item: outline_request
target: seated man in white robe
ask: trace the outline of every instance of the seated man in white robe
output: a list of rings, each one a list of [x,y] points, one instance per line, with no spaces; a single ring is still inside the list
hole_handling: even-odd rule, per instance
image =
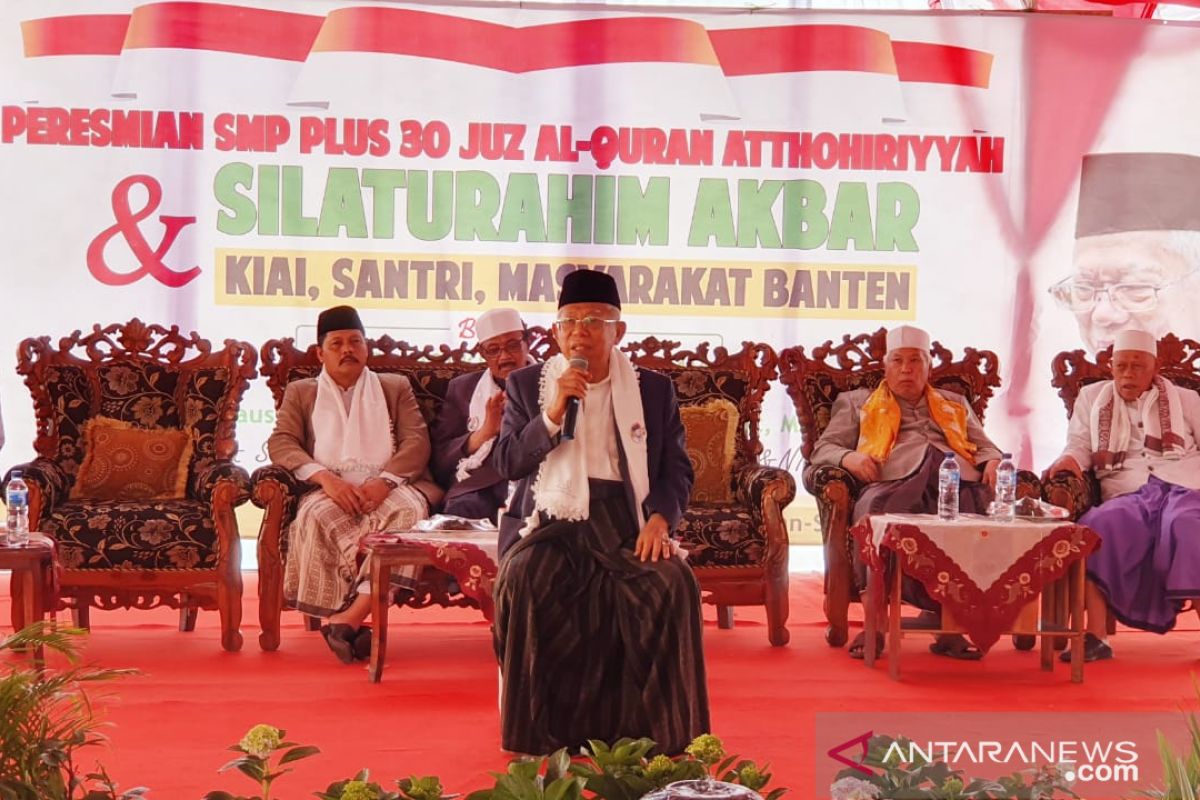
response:
[[[1126,330],[1116,334],[1111,364],[1112,379],[1089,384],[1079,392],[1071,418],[1066,449],[1047,471],[1048,476],[1065,470],[1081,477],[1084,470],[1093,469],[1100,483],[1102,501],[1078,520],[1101,536],[1101,546],[1088,558],[1086,599],[1087,623],[1084,656],[1087,661],[1112,658],[1113,652],[1107,641],[1108,613],[1125,625],[1161,634],[1173,628],[1184,601],[1200,597],[1200,394],[1168,382],[1158,374],[1157,342],[1153,334],[1138,330]]]

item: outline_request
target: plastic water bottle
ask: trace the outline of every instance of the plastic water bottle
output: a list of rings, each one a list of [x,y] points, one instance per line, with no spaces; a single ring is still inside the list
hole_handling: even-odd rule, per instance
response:
[[[1016,469],[1010,453],[1003,453],[996,474],[995,497],[992,513],[993,517],[1001,521],[1013,521],[1014,513],[1016,497]]]
[[[13,470],[6,488],[5,499],[7,510],[7,518],[8,540],[10,546],[20,546],[27,542],[29,537],[28,500],[28,487],[23,479],[21,470]]]
[[[955,454],[948,451],[945,455],[939,471],[938,516],[945,520],[951,520],[957,517],[959,509],[959,495],[960,473]]]

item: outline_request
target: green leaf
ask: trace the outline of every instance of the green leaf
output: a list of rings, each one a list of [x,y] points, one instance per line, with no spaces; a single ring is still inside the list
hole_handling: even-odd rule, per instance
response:
[[[292,762],[318,754],[321,752],[317,746],[302,746],[294,747],[286,752],[279,760],[280,765]]]
[[[231,793],[224,791],[213,791],[204,795],[202,800],[237,800],[237,798]]]
[[[546,771],[546,780],[552,782],[568,774],[568,769],[570,765],[571,761],[566,748],[561,748],[553,753],[548,757]]]
[[[235,768],[255,781],[260,782],[266,777],[263,765],[256,763],[241,760],[233,763]]]
[[[253,763],[249,758],[243,756],[230,761],[225,764],[218,769],[218,772],[224,772],[236,768],[240,769],[242,765]]]

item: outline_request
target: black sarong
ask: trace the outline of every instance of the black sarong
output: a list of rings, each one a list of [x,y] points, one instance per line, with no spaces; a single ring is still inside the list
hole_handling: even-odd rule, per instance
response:
[[[541,755],[565,746],[575,750],[591,738],[611,743],[621,737],[650,737],[658,743],[660,753],[680,754],[695,736],[710,730],[703,652],[699,586],[687,563],[678,557],[643,563],[632,552],[639,532],[620,482],[590,481],[590,519],[579,522],[550,520],[516,543],[502,560],[495,585],[495,648],[502,667],[502,744],[506,750]]]

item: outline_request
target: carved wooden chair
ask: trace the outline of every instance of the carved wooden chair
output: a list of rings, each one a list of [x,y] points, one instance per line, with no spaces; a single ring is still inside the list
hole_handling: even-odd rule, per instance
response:
[[[808,353],[802,345],[789,348],[779,353],[781,378],[793,402],[801,429],[803,458],[808,461],[821,434],[829,423],[833,405],[840,392],[876,387],[883,378],[886,347],[886,328],[874,332],[844,337],[838,345],[829,340]],[[857,480],[843,468],[806,464],[802,474],[805,488],[817,501],[825,558],[825,590],[826,640],[831,646],[840,647],[848,640],[848,604],[860,600],[854,584],[848,526],[850,514],[861,487]],[[930,382],[936,387],[965,395],[981,422],[994,389],[1000,385],[998,357],[990,351],[965,348],[962,357],[956,360],[950,350],[935,341],[931,347],[932,363]],[[1018,480],[1018,495],[1038,496],[1037,478],[1022,470]]]
[[[720,627],[733,627],[733,607],[741,605],[765,605],[770,643],[778,647],[788,643],[788,536],[782,512],[795,496],[795,481],[787,470],[760,465],[757,460],[763,450],[759,430],[763,399],[771,381],[778,377],[775,351],[766,345],[747,342],[736,353],[702,344],[694,350],[681,350],[679,343],[652,338],[624,342],[621,347],[636,365],[666,374],[673,379],[682,412],[726,401],[736,408],[737,418],[729,480],[725,490],[699,497],[696,490],[677,531],[706,601],[717,606]],[[535,329],[535,354],[543,360],[558,352],[553,339],[543,329]],[[699,456],[688,446],[695,467]]]
[[[1088,384],[1111,378],[1111,365],[1112,351],[1110,347],[1092,359],[1082,349],[1059,353],[1051,360],[1052,384],[1063,402],[1069,419],[1073,413],[1075,403],[1081,389]],[[1168,334],[1158,342],[1159,372],[1163,377],[1181,387],[1200,391],[1200,343]],[[1081,481],[1068,471],[1049,476],[1043,484],[1044,497],[1049,502],[1067,509],[1074,520],[1100,501],[1100,487],[1095,475],[1089,470]]]
[[[25,339],[18,347],[18,369],[32,395],[37,422],[36,460],[19,466],[30,486],[30,526],[56,540],[61,567],[57,608],[70,608],[77,626],[87,627],[90,606],[106,609],[165,605],[181,609],[180,630],[193,630],[198,608],[220,611],[223,649],[236,652],[242,645],[240,545],[234,508],[250,498],[249,475],[231,461],[236,452],[235,427],[241,397],[255,371],[256,355],[252,345],[228,339],[219,350],[198,335],[135,320],[76,332],[52,344],[49,336]],[[84,426],[95,417],[108,417],[139,428],[176,429],[190,432],[192,445],[185,496],[178,500],[114,501],[70,497],[84,458]]]
[[[296,479],[290,471],[268,464],[253,473],[252,501],[265,511],[258,539],[260,647],[271,652],[279,647],[281,613],[284,607],[283,570],[288,548],[287,532],[301,497],[317,487],[313,483]],[[464,343],[453,349],[446,345],[415,346],[385,336],[368,341],[368,368],[381,373],[402,373],[408,377],[427,425],[431,428],[443,402],[450,381],[458,376],[484,369],[485,363]],[[291,381],[317,376],[321,368],[315,343],[303,351],[296,347],[292,338],[267,341],[261,349],[261,375],[266,378],[277,409],[281,405],[286,387]],[[475,601],[455,590],[448,575],[428,567],[422,575],[414,592],[402,598],[403,604],[416,609],[436,605],[447,607],[477,607]],[[315,629],[317,620],[306,619],[308,627]]]

